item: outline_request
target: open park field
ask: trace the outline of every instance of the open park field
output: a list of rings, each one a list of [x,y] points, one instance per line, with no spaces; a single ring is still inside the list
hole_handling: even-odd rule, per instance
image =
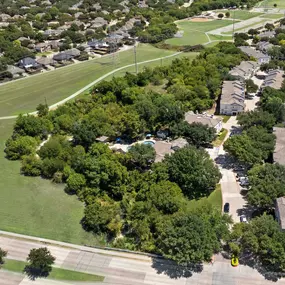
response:
[[[20,176],[20,162],[7,160],[4,156],[4,147],[6,139],[11,136],[14,120],[5,120],[0,122],[0,190],[0,229],[3,230],[25,234],[80,244],[99,244],[98,240],[90,233],[85,232],[81,227],[80,222],[83,216],[84,205],[78,200],[76,196],[69,196],[64,191],[64,186],[51,183],[50,181],[39,178]]]
[[[285,7],[285,1],[283,0],[266,0],[259,2],[256,6],[256,7],[261,8],[275,8],[274,5],[275,4],[277,5],[277,9],[279,8],[284,9]]]
[[[210,39],[207,35],[206,32],[229,25],[233,22],[229,20],[216,20],[201,22],[193,22],[188,20],[178,21],[177,23],[179,30],[183,30],[184,32],[183,36],[180,38],[174,38],[166,40],[167,45],[168,44],[181,46],[184,45],[191,45],[204,44],[210,41]]]
[[[224,14],[228,12],[230,13],[230,17],[228,18],[235,18],[237,20],[245,20],[262,15],[264,13],[252,12],[245,10],[220,10],[216,11],[215,9],[215,13],[222,13]]]
[[[119,67],[134,63],[134,50],[121,51],[114,62],[112,54],[102,58],[71,65],[57,70],[37,75],[21,80],[16,81],[6,84],[0,86],[0,117],[12,115],[34,111],[39,103],[45,103],[45,97],[49,106],[69,96],[87,85],[103,75]],[[174,51],[164,50],[145,44],[142,44],[137,47],[137,61],[140,62],[174,54]],[[151,66],[163,64],[169,64],[173,58],[139,65],[139,71],[145,66]],[[131,67],[123,71],[135,72],[135,67]],[[183,55],[193,57],[197,54],[184,54]]]

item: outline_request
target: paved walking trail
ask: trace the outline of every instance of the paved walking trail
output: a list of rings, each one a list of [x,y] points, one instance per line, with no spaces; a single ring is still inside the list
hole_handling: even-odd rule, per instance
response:
[[[135,63],[133,64],[126,65],[124,66],[116,69],[110,72],[105,74],[79,90],[68,97],[48,107],[51,109],[54,109],[79,95],[89,89],[96,84],[115,73],[124,69],[135,66]],[[183,52],[176,52],[174,54],[149,60],[144,61],[136,63],[139,65],[153,62],[169,58],[174,57],[182,53]],[[18,116],[14,115],[16,116],[8,116],[0,117],[0,120],[4,120],[13,119],[17,118]],[[35,111],[30,113],[28,113],[34,115],[38,112]]]

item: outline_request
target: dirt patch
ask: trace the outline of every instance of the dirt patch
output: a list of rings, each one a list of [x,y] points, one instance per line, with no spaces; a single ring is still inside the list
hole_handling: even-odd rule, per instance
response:
[[[189,20],[192,22],[206,22],[211,21],[211,19],[203,18],[193,18]]]

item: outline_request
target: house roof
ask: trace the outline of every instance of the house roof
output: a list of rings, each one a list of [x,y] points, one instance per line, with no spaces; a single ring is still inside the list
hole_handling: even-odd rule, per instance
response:
[[[8,65],[7,67],[7,71],[14,75],[16,74],[20,74],[25,72],[24,70],[18,67],[12,65]]]
[[[41,57],[36,60],[39,64],[46,66],[46,65],[50,65],[54,63],[54,60],[52,58],[48,57]]]
[[[285,229],[285,197],[280,197],[276,199],[276,204],[277,208],[276,210],[278,211],[279,215],[279,217],[281,229]]]
[[[272,70],[268,72],[268,74],[265,79],[263,85],[265,87],[269,86],[270,87],[276,89],[280,89],[284,80],[284,71],[282,70]]]
[[[273,47],[273,44],[270,43],[266,41],[260,41],[259,44],[258,42],[256,47],[257,49],[262,51],[263,50],[267,51]]]
[[[18,62],[19,66],[33,66],[37,65],[36,61],[35,59],[30,57],[27,57],[22,59]]]
[[[174,150],[170,147],[173,145],[169,142],[163,141],[156,141],[155,145],[154,143],[154,148],[156,152],[155,162],[161,162],[164,158],[166,154],[170,154],[174,153]]]
[[[239,81],[224,81],[223,84],[221,98],[221,104],[235,104],[245,107],[245,103],[244,102],[245,98],[245,94],[243,84]]]
[[[254,71],[258,68],[259,64],[257,62],[251,61],[242,61],[240,64],[240,65],[234,67],[229,73],[234,76],[239,76],[245,79],[247,77],[251,75],[253,71]]]
[[[218,119],[210,117],[206,115],[199,114],[195,114],[191,111],[190,111],[185,114],[185,121],[189,123],[189,124],[196,123],[202,123],[203,125],[207,125],[207,126],[215,128],[221,121],[221,119]]]
[[[285,128],[274,127],[273,130],[273,132],[276,137],[275,149],[273,155],[274,162],[278,163],[282,165],[285,165]]]
[[[267,54],[263,53],[262,52],[248,46],[240,46],[239,49],[243,52],[249,56],[251,56],[257,59],[265,58],[269,58],[271,57]]]

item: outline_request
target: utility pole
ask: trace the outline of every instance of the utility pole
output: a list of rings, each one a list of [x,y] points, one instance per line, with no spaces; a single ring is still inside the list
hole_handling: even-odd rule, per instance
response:
[[[137,53],[136,46],[134,46],[134,54],[135,66],[136,74],[138,74],[138,70],[137,59]]]
[[[235,26],[235,10],[233,10],[233,30],[232,35],[234,41]]]

